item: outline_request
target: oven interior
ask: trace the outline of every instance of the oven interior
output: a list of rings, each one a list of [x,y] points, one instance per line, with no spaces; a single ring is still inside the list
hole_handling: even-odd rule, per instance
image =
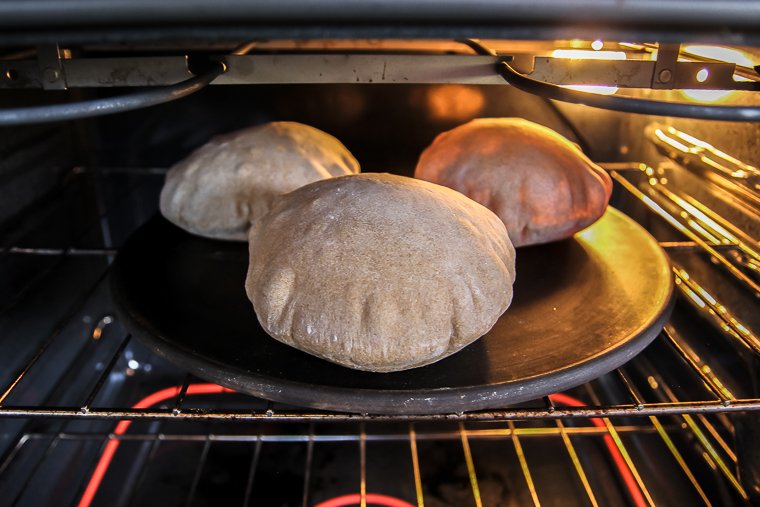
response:
[[[0,505],[478,505],[756,505],[760,498],[760,419],[758,314],[760,206],[760,124],[630,114],[553,101],[486,78],[454,77],[444,82],[381,84],[337,78],[331,83],[284,82],[209,86],[180,100],[128,112],[82,120],[0,127],[0,462]],[[436,416],[380,416],[320,412],[220,391],[147,350],[116,318],[109,288],[109,269],[118,250],[136,229],[157,213],[158,197],[167,168],[215,135],[267,121],[292,120],[315,126],[339,138],[361,163],[363,172],[389,172],[411,176],[419,154],[438,133],[482,116],[525,118],[552,128],[574,142],[611,174],[615,185],[611,204],[643,224],[669,254],[676,283],[677,305],[665,329],[645,351],[620,368],[556,397],[493,410]],[[0,109],[112,97],[143,88],[149,57],[174,58],[190,54],[193,65],[207,66],[211,55],[227,54],[239,46],[219,43],[193,46],[92,44],[54,50],[68,60],[137,58],[145,65],[108,83],[93,82],[116,68],[107,62],[96,76],[65,66],[71,80],[81,78],[85,84],[61,89],[23,81],[38,72],[43,48],[3,48]],[[313,69],[320,55],[462,56],[473,53],[467,45],[452,41],[387,43],[376,41],[270,41],[253,45],[243,54],[254,58],[311,57]],[[594,52],[593,41],[499,41],[499,54],[513,55],[515,65],[558,48]],[[687,102],[694,99],[675,89],[647,86],[618,91],[632,97]],[[748,105],[757,99],[749,89],[714,94],[715,104]],[[653,45],[614,45],[614,50],[651,63]],[[742,53],[760,64],[756,49],[740,48]],[[281,81],[299,73],[292,60]],[[760,81],[744,65],[745,80]],[[381,494],[408,503],[390,503]]]

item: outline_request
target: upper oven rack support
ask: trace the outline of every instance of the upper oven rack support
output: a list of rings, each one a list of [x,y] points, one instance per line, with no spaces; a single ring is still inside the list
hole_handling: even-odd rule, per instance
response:
[[[481,54],[407,54],[313,53],[291,54],[268,53],[248,54],[241,52],[226,56],[215,56],[227,65],[228,70],[213,81],[213,85],[260,84],[439,84],[503,85],[504,81],[494,69],[502,62],[512,62],[516,57],[477,50]],[[612,85],[623,88],[714,89],[723,90],[759,90],[758,81],[733,81],[738,67],[733,63],[719,62],[675,62],[666,69],[660,68],[659,61],[638,59],[616,60],[571,59],[547,56],[521,57],[520,61],[531,78],[559,85]],[[192,77],[187,56],[157,56],[90,58],[64,58],[57,61],[58,72],[39,52],[37,60],[0,60],[0,89],[33,88],[50,88],[52,77],[61,80],[59,88],[146,87],[172,85]],[[665,70],[673,76],[665,83],[655,80]],[[704,69],[707,75],[699,80],[697,74]]]
[[[7,126],[44,123],[80,119],[94,117],[140,109],[176,100],[187,96],[204,88],[219,75],[226,71],[226,66],[220,61],[213,69],[170,86],[138,92],[122,96],[51,105],[8,109],[0,110],[0,126]]]
[[[339,83],[384,84],[437,84],[502,85],[506,83],[527,92],[546,98],[628,113],[727,121],[760,121],[760,106],[727,106],[669,102],[603,95],[568,89],[566,85],[589,84],[634,88],[677,89],[760,90],[760,75],[748,81],[733,80],[736,64],[712,61],[678,62],[680,45],[663,45],[657,60],[573,60],[541,56],[521,57],[519,62],[512,56],[499,54],[479,41],[468,39],[460,41],[478,54],[467,54],[248,54],[257,44],[250,43],[239,46],[231,55],[210,57],[217,66],[222,61],[224,68],[193,77],[187,56],[96,58],[62,58],[58,46],[40,47],[36,60],[0,60],[0,88],[130,87],[170,86],[160,91],[148,91],[135,95],[27,109],[0,110],[0,126],[77,119],[146,107],[178,98],[209,84],[331,84]],[[528,74],[520,70],[527,62]]]
[[[599,94],[570,89],[554,84],[534,79],[519,72],[508,62],[503,61],[497,64],[497,70],[507,83],[521,90],[544,98],[602,109],[636,114],[722,121],[760,122],[760,106],[730,106],[695,104],[645,99]],[[656,61],[651,84],[653,88],[667,88],[677,71],[669,68],[678,65],[677,52],[670,48],[664,52],[666,61],[663,65]],[[468,39],[463,42],[481,54],[497,56],[497,52],[474,39]],[[676,55],[676,61],[671,61],[674,51]]]

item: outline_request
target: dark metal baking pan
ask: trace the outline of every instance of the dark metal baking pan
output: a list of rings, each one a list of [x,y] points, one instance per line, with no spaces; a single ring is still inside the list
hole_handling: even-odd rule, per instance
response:
[[[135,233],[118,254],[112,270],[112,287],[118,313],[132,333],[157,353],[200,377],[263,398],[311,408],[364,413],[403,414],[449,413],[502,407],[577,386],[622,365],[646,347],[662,329],[673,307],[673,282],[668,259],[655,240],[639,224],[611,207],[602,219],[570,240],[518,249],[515,293],[512,305],[488,334],[458,353],[431,365],[396,373],[372,373],[348,369],[306,354],[270,338],[261,328],[243,289],[248,261],[247,244],[215,241],[192,236],[157,216]]]

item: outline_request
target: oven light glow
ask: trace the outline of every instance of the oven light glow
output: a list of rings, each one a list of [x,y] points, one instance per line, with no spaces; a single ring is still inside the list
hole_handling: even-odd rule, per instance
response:
[[[439,120],[456,121],[465,121],[477,116],[485,106],[486,99],[482,92],[477,88],[463,85],[457,85],[451,84],[449,85],[435,86],[428,89],[425,96],[425,100],[428,112],[434,118]]]
[[[689,147],[668,136],[660,129],[656,129],[655,132],[656,137],[662,141],[670,146],[679,150],[685,153],[689,153],[690,151]]]
[[[717,237],[713,235],[709,232],[703,227],[695,221],[690,218],[687,222],[689,226],[690,226],[699,233],[705,238],[713,244],[721,244],[721,241]]]
[[[713,90],[683,89],[682,94],[696,101],[707,102],[714,102],[722,99],[733,93],[733,91],[727,90]]]
[[[736,64],[745,67],[754,67],[755,63],[746,53],[735,49],[717,46],[699,45],[691,45],[683,47],[683,52],[724,62]],[[682,93],[689,98],[700,101],[708,102],[712,102],[720,100],[730,95],[733,91],[721,90],[683,90]],[[706,69],[701,69],[697,75],[697,80],[704,83],[704,80],[700,80],[700,73],[705,70],[705,80],[708,75]],[[741,81],[746,81],[747,79],[740,76],[735,76],[734,80]]]
[[[558,49],[552,52],[552,57],[556,58],[577,59],[611,60],[626,60],[626,54],[621,51],[602,51],[598,50]]]
[[[685,287],[684,292],[695,304],[701,308],[705,308],[706,306],[705,302],[695,293],[690,289]]]
[[[600,51],[603,47],[604,43],[601,39],[594,40],[591,44],[592,49],[596,51]]]
[[[689,153],[699,154],[702,161],[724,173],[736,178],[748,178],[751,174],[760,175],[760,170],[753,166],[747,164],[714,147],[710,144],[678,130],[672,127],[667,127],[667,133],[695,146],[697,148],[689,148]],[[714,156],[723,161],[727,161],[741,168],[734,170],[714,160],[711,156]],[[657,137],[666,142],[667,142],[660,134],[656,132]],[[708,156],[699,153],[707,151]],[[667,137],[663,132],[663,136]]]
[[[604,44],[600,39],[592,43],[593,50],[567,49],[557,49],[552,52],[552,57],[557,58],[583,60],[583,59],[604,60],[626,60],[626,53],[619,51],[600,51]],[[596,85],[564,85],[563,87],[575,90],[580,91],[605,95],[612,95],[618,91],[618,87],[614,86]]]
[[[723,227],[689,202],[674,194],[668,196],[689,214],[697,219],[702,223],[725,238],[724,240],[717,242],[725,244],[738,243],[739,239],[729,231]],[[702,295],[707,298],[712,303],[716,303],[709,294],[705,293]]]
[[[618,91],[618,87],[613,86],[595,85],[561,85],[566,88],[590,93],[594,93],[604,95],[610,95],[614,94]]]
[[[734,63],[746,67],[753,67],[754,63],[746,54],[738,50],[718,46],[698,45],[690,45],[683,48],[684,52],[703,57],[730,63]]]
[[[704,69],[699,70],[696,75],[696,80],[701,83],[705,82],[709,76],[709,72],[706,68],[702,68]]]

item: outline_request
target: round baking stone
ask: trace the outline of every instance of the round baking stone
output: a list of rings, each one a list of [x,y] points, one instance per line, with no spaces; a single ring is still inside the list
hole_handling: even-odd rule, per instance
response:
[[[203,239],[186,233],[158,215],[139,229],[121,249],[113,265],[111,284],[119,315],[129,330],[152,350],[199,377],[262,398],[315,409],[380,414],[434,414],[500,408],[574,387],[619,367],[644,349],[661,332],[673,306],[673,278],[667,257],[654,238],[629,217],[611,207],[598,222],[566,241],[518,249],[514,298],[512,304],[489,333],[461,351],[431,365],[395,373],[373,373],[349,369],[296,350],[269,337],[260,326],[243,288],[249,259],[247,244]]]

